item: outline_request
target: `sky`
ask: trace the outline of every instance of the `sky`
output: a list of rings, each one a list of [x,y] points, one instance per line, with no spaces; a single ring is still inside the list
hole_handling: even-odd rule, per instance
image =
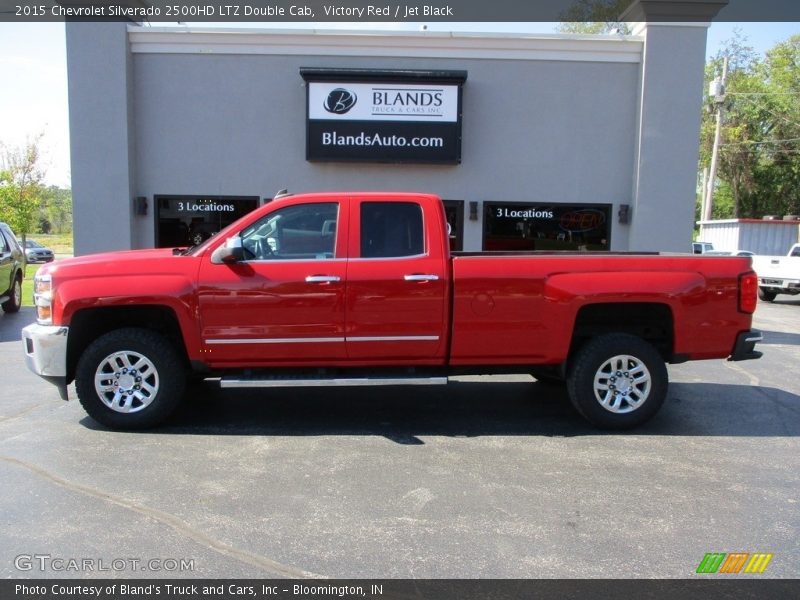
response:
[[[0,23],[0,77],[4,83],[0,97],[0,143],[12,148],[24,145],[27,140],[43,133],[41,145],[46,184],[66,187],[70,186],[68,108],[65,40],[63,23]],[[736,28],[740,29],[757,52],[762,54],[777,43],[800,33],[800,23],[715,23],[709,29],[707,55],[715,55],[723,42],[732,36]],[[481,31],[554,33],[553,23],[430,23],[427,28],[432,31]],[[420,24],[362,24],[335,24],[339,29],[402,29],[419,29]],[[296,23],[289,26],[303,29],[303,24]],[[314,27],[320,30],[325,24],[315,23]],[[275,27],[274,23],[259,25],[263,27]]]

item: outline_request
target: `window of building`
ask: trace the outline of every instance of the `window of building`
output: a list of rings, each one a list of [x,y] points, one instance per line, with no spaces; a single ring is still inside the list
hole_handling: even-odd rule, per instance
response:
[[[421,206],[415,203],[403,202],[363,202],[361,206],[360,220],[361,224],[361,258],[402,257],[424,254],[423,220]]]
[[[569,250],[577,251],[607,251],[610,247],[610,224],[611,204],[540,204],[485,202],[484,207],[484,226],[483,249],[490,251]]]
[[[243,246],[246,260],[318,260],[335,258],[336,236],[338,216],[338,203],[310,203],[285,207],[267,215],[241,232]]]
[[[178,247],[198,245],[222,229],[259,206],[259,197],[203,196],[172,196],[156,195],[155,199],[156,213],[156,233],[155,238],[157,247]]]

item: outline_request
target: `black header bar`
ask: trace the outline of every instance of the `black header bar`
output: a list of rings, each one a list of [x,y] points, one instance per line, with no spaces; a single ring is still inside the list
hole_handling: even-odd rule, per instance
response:
[[[674,580],[618,580],[611,579],[589,580],[574,579],[560,580],[398,580],[360,579],[278,580],[184,579],[132,580],[118,579],[0,580],[0,596],[5,600],[308,600],[509,600],[590,598],[600,600],[616,600],[622,598],[645,598],[649,600],[713,600],[734,598],[738,600],[781,600],[800,597],[800,580],[774,580],[708,577],[694,579]]]
[[[359,82],[373,82],[377,81],[402,83],[411,82],[458,85],[466,81],[468,74],[467,70],[410,70],[351,68],[344,69],[338,68],[312,68],[300,67],[300,75],[306,81],[336,81]]]

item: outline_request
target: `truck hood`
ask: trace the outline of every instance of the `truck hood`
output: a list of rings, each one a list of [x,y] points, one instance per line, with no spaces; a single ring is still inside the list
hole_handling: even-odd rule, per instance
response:
[[[42,275],[48,274],[56,278],[93,277],[165,274],[184,272],[187,262],[193,262],[197,258],[191,256],[173,255],[172,248],[122,251],[94,254],[62,260],[47,264],[39,269],[38,274]]]

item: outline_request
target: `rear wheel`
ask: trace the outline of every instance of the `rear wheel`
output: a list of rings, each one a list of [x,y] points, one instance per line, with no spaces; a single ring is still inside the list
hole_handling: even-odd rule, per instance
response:
[[[126,328],[112,331],[98,338],[83,352],[76,369],[76,389],[81,403],[88,414],[99,423],[115,429],[142,429],[157,425],[169,416],[177,406],[184,392],[186,381],[186,371],[178,353],[171,343],[160,335],[150,330],[134,328]]]
[[[567,387],[570,399],[575,407],[586,419],[597,427],[609,429],[628,429],[642,424],[655,415],[665,400],[668,384],[668,373],[663,359],[653,346],[639,337],[627,334],[606,334],[589,341],[578,352],[571,363],[567,380]]]
[[[21,283],[21,276],[14,277],[15,278],[10,291],[10,296],[8,300],[1,305],[5,313],[17,313],[20,309],[22,300]]]
[[[759,287],[758,290],[758,295],[759,299],[763,301],[771,302],[776,299],[777,293],[767,288]]]

